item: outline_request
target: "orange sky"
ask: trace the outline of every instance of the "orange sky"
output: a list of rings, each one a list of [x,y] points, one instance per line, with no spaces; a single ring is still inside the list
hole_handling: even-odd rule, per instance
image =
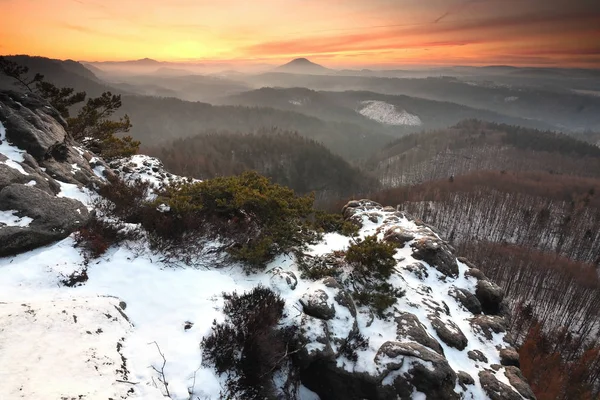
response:
[[[600,0],[209,0],[0,0],[0,54],[25,54],[90,61],[137,59],[147,57],[165,61],[210,60],[220,61],[227,60],[278,63],[302,56],[329,66],[458,65],[509,64],[516,65],[600,67]]]

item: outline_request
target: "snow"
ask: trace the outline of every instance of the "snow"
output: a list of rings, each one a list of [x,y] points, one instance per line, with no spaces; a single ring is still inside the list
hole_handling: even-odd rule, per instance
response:
[[[24,161],[24,157],[25,151],[19,149],[15,146],[9,144],[6,137],[6,130],[3,124],[0,121],[0,155],[4,155],[5,157],[0,157],[0,163],[3,163],[10,167],[19,171],[24,175],[29,175],[23,168],[19,163]],[[1,161],[5,158],[7,158],[3,161]]]
[[[422,122],[419,116],[411,114],[404,110],[398,111],[394,105],[382,101],[372,100],[367,100],[360,103],[361,107],[358,111],[359,114],[383,124],[390,125],[395,125],[418,126],[422,125]]]
[[[99,196],[87,188],[76,186],[78,185],[63,182],[57,180],[61,188],[60,194],[59,192],[57,197],[64,197],[73,199],[78,200],[84,204],[90,210],[92,211],[94,200]]]
[[[12,210],[4,211],[0,210],[0,228],[3,224],[7,226],[27,227],[34,220],[31,218],[26,216],[20,217],[15,214],[19,211]]]
[[[116,380],[125,380],[124,375],[115,372],[121,368],[122,361],[116,346],[132,327],[117,311],[119,301],[111,298],[94,296],[89,298],[61,299],[37,302],[24,299],[20,302],[0,303],[0,377],[0,399],[30,398],[56,399],[67,398],[109,398],[117,395],[125,396],[131,385]]]
[[[38,183],[34,180],[32,180],[28,182],[24,185],[29,186],[34,186]]]
[[[516,96],[509,96],[504,98],[504,101],[508,103],[509,102],[514,102],[518,100],[520,98]]]
[[[171,397],[178,400],[193,398],[219,399],[225,377],[218,376],[213,369],[202,366],[201,341],[211,330],[213,320],[222,321],[223,292],[245,292],[260,284],[269,287],[278,283],[270,277],[279,269],[293,272],[299,280],[295,290],[278,290],[286,303],[283,324],[299,324],[303,314],[298,312],[299,300],[305,293],[319,289],[333,298],[335,289],[327,287],[321,282],[303,279],[292,255],[281,255],[268,265],[263,273],[247,275],[239,264],[231,262],[221,268],[214,268],[219,255],[207,252],[199,255],[205,268],[170,267],[161,262],[161,255],[151,253],[143,243],[130,243],[111,249],[103,256],[87,264],[89,280],[80,286],[70,288],[59,284],[64,277],[85,267],[87,261],[74,246],[74,239],[70,237],[57,243],[13,257],[0,258],[0,315],[11,317],[0,319],[0,347],[10,350],[0,353],[0,398],[14,398],[22,386],[28,398],[54,398],[83,395],[88,399],[121,398],[124,389],[134,389],[131,399],[164,399],[164,389],[158,381],[159,375],[152,367],[160,369],[163,363],[159,350],[164,354],[166,362],[164,371]],[[440,280],[441,274],[426,263],[413,259],[410,246],[396,250],[398,263],[390,282],[407,292],[392,309],[414,313],[433,337],[440,342],[450,366],[456,371],[465,371],[475,378],[476,385],[467,387],[465,398],[486,399],[477,377],[479,371],[499,362],[497,346],[502,345],[503,335],[495,334],[492,341],[485,340],[471,328],[468,320],[472,315],[447,294],[453,286],[474,292],[475,279],[463,276],[468,266],[458,262],[460,277]],[[360,332],[369,339],[368,349],[358,351],[358,361],[354,363],[342,358],[337,360],[339,366],[353,372],[377,373],[378,365],[373,362],[377,350],[385,341],[397,341],[395,321],[372,316],[365,307],[358,307],[357,321]],[[359,237],[375,234],[381,237],[386,229],[396,227],[408,229],[419,237],[432,232],[408,219],[382,210],[365,210],[361,216],[364,224]],[[449,316],[440,316],[455,322],[470,342],[463,352],[447,346],[437,336],[427,317],[432,313],[431,304],[448,304]],[[353,320],[348,309],[335,303],[336,318],[325,322],[332,338],[344,338],[352,328]],[[323,240],[309,249],[311,255],[320,255],[347,248],[353,239],[332,233],[324,235]],[[79,199],[90,208],[94,196],[91,192],[66,183],[61,183],[61,196]],[[416,262],[424,264],[429,275],[422,280],[404,268]],[[489,363],[477,363],[467,357],[467,352],[473,349],[481,350]],[[127,380],[135,385],[118,382],[124,378],[116,372],[115,365],[121,365],[121,355],[126,360]],[[125,312],[131,324],[119,317],[115,308],[122,301],[126,304]],[[302,386],[299,392],[301,400],[319,398]],[[408,356],[404,369],[392,373],[407,373],[410,363],[423,361]],[[25,303],[39,317],[35,320],[21,308]],[[187,321],[194,323],[190,329],[183,329]],[[323,328],[315,325],[310,327],[316,333]],[[71,315],[78,315],[79,321],[73,324]],[[216,243],[207,243],[206,248],[217,247]],[[106,318],[105,312],[118,319]],[[394,376],[388,374],[387,381],[391,382]],[[100,365],[97,358],[109,364]],[[501,379],[503,368],[496,375]],[[415,391],[414,398],[423,397]],[[100,327],[102,334],[94,334]],[[122,343],[119,352],[116,343]]]

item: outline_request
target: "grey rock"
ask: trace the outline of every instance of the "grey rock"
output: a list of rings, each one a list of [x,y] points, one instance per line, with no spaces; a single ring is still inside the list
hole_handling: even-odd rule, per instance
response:
[[[449,290],[448,294],[452,297],[456,299],[462,306],[470,312],[474,314],[481,314],[482,310],[481,304],[477,297],[466,289],[453,287]]]
[[[316,318],[327,320],[331,319],[335,317],[335,309],[327,294],[322,289],[318,289],[312,292],[305,293],[300,300],[303,307],[303,311],[307,314]]]
[[[479,350],[471,350],[466,354],[468,354],[468,358],[470,358],[472,360],[486,363],[489,361],[488,360],[483,353]]]
[[[521,370],[514,366],[507,366],[505,369],[505,375],[508,379],[511,385],[525,398],[529,400],[535,400],[536,398],[533,392],[526,379],[522,374]]]
[[[466,271],[465,272],[465,276],[469,277],[473,277],[479,280],[488,280],[488,279],[484,273],[480,270],[476,268],[471,268]]]
[[[324,361],[330,361],[335,358],[335,354],[331,346],[328,327],[326,321],[304,314],[302,318],[299,330],[299,339],[301,346],[298,356],[301,365],[306,366],[317,360]]]
[[[415,241],[411,246],[414,249],[412,254],[415,259],[421,260],[426,262],[446,276],[454,277],[458,277],[458,267],[456,260],[447,244],[437,238],[429,237],[425,237]]]
[[[395,243],[402,247],[408,242],[415,239],[415,235],[411,232],[405,229],[396,226],[388,229],[384,234],[383,240],[387,242]]]
[[[28,186],[17,184],[12,184],[0,190],[0,210],[17,210],[21,216],[26,216],[34,219],[28,227],[6,227],[0,228],[0,241],[3,245],[0,249],[0,256],[13,255],[39,247],[67,237],[72,232],[86,223],[89,218],[89,213],[86,207],[80,202],[72,199],[55,197],[33,186]]]
[[[475,295],[480,302],[482,307],[482,311],[487,314],[498,314],[500,310],[500,305],[504,297],[504,293],[503,289],[494,283],[486,280],[479,280],[477,283],[476,291]]]
[[[457,260],[468,266],[470,268],[475,268],[477,267],[466,258],[464,257],[457,257]]]
[[[469,320],[474,330],[482,334],[486,339],[491,340],[493,339],[493,333],[502,333],[506,332],[507,328],[506,320],[502,317],[498,316],[486,315],[479,315]]]
[[[427,271],[427,267],[421,263],[414,263],[405,266],[402,268],[414,274],[418,279],[423,280],[429,276],[429,274]]]
[[[407,367],[407,373],[396,376],[391,383],[394,387],[405,389],[407,382],[429,398],[458,400],[460,396],[454,391],[457,377],[445,358],[439,354],[417,343],[404,343],[387,341],[381,346],[376,355],[374,361],[378,366],[383,379],[391,373],[403,367]],[[427,361],[427,365],[422,362]]]
[[[520,366],[520,360],[519,353],[511,347],[501,349],[499,353],[501,365],[506,366],[513,366],[519,368]]]
[[[397,340],[408,339],[427,347],[442,355],[444,354],[441,346],[437,340],[431,336],[430,336],[425,327],[413,313],[403,312],[396,317],[395,320],[397,328],[396,334]]]
[[[458,371],[457,374],[458,381],[461,386],[464,390],[467,390],[467,385],[474,385],[475,383],[474,379],[467,373],[463,371]]]
[[[449,346],[455,348],[459,350],[464,350],[468,344],[468,340],[464,334],[460,329],[454,322],[450,321],[443,322],[441,319],[435,317],[431,319],[431,323],[434,329],[441,340]]]
[[[270,278],[270,282],[271,286],[281,293],[284,292],[296,289],[298,281],[296,275],[291,271],[284,270],[278,266],[271,271],[272,274]]]
[[[479,372],[479,377],[480,383],[482,387],[491,400],[522,400],[521,395],[516,392],[509,386],[503,383],[498,380],[493,372],[487,370]]]
[[[1,91],[0,96],[0,120],[6,129],[6,135],[9,142],[32,155],[37,160],[41,160],[50,155],[50,148],[65,141],[66,135],[65,128],[66,124],[58,112],[45,101],[32,94],[19,93],[11,91]]]

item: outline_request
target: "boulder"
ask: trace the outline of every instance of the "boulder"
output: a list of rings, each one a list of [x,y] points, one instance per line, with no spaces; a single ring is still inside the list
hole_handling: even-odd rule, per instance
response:
[[[403,312],[396,317],[395,320],[397,328],[396,334],[397,340],[408,339],[427,347],[442,355],[444,354],[441,346],[436,339],[429,335],[425,327],[413,313]]]
[[[81,202],[72,199],[55,197],[33,186],[12,184],[0,190],[0,210],[16,210],[20,216],[26,216],[34,220],[26,227],[12,227],[8,226],[0,228],[0,241],[3,245],[0,249],[0,256],[7,256],[30,250],[62,239],[86,223],[89,218],[89,213],[87,209]]]
[[[501,365],[506,366],[513,366],[519,368],[520,366],[520,361],[519,354],[512,346],[507,348],[501,349],[499,353]]]
[[[528,383],[526,379],[522,374],[521,370],[514,366],[507,366],[505,369],[505,375],[508,379],[511,385],[526,399],[531,400],[535,400],[536,398]]]
[[[509,386],[504,383],[500,382],[492,371],[487,370],[479,372],[479,377],[480,383],[485,392],[491,400],[522,400],[521,395],[516,392]]]
[[[424,393],[428,398],[439,399],[457,399],[461,397],[454,391],[457,377],[445,358],[439,354],[417,343],[388,342],[382,344],[375,357],[375,362],[381,374],[384,383],[397,388],[397,392],[405,392],[407,383],[414,387],[418,391]],[[405,373],[398,374],[393,372],[402,369]]]
[[[296,289],[298,281],[296,275],[291,271],[284,270],[280,267],[275,267],[271,272],[270,285],[276,290],[280,293],[291,291]]]
[[[325,291],[318,289],[311,292],[305,293],[300,300],[304,313],[319,319],[328,320],[335,317],[335,309],[332,302],[329,298],[328,294]]]
[[[449,320],[444,323],[440,318],[434,317],[430,319],[433,327],[440,339],[446,344],[451,347],[455,348],[459,350],[464,350],[468,344],[468,340],[464,334],[457,325],[453,322]]]
[[[464,390],[467,390],[466,386],[469,385],[474,385],[475,383],[474,379],[467,373],[463,371],[458,371],[457,374],[458,381],[461,386]]]
[[[458,277],[458,266],[455,258],[447,244],[437,238],[431,237],[425,237],[415,241],[411,246],[413,250],[412,256],[416,259],[421,260],[426,262],[446,276],[453,277]]]
[[[422,281],[429,276],[427,269],[422,263],[414,263],[405,266],[402,268],[412,273],[419,279]]]
[[[487,363],[488,363],[488,360],[483,353],[479,350],[469,350],[467,354],[469,359],[476,361]]]
[[[482,311],[482,307],[480,302],[477,297],[466,289],[453,287],[449,290],[448,294],[455,299],[466,309],[470,312],[474,314],[480,314]]]
[[[469,277],[473,277],[477,279],[478,280],[488,280],[487,276],[480,270],[476,268],[471,268],[466,271],[465,272],[465,276]]]
[[[301,366],[307,366],[317,360],[324,361],[330,361],[334,359],[335,355],[330,343],[329,332],[326,321],[304,314],[299,329],[299,341],[301,345],[298,355]]]
[[[504,297],[504,293],[503,289],[494,283],[487,280],[478,280],[475,294],[481,305],[482,311],[487,314],[498,314],[500,310],[500,306],[502,301]]]
[[[506,320],[500,316],[484,315],[478,315],[471,319],[470,322],[474,330],[479,333],[483,335],[486,339],[491,340],[493,339],[493,333],[502,333],[506,332],[507,327]]]
[[[50,150],[56,145],[65,141],[67,135],[65,131],[66,123],[59,113],[44,100],[34,95],[3,90],[0,94],[0,104],[5,105],[0,107],[0,120],[6,129],[6,136],[9,141],[20,149],[25,150],[37,160],[42,160],[50,155]]]
[[[402,247],[408,242],[415,239],[415,235],[411,232],[407,230],[397,226],[390,228],[384,232],[383,241],[389,242],[397,244]]]

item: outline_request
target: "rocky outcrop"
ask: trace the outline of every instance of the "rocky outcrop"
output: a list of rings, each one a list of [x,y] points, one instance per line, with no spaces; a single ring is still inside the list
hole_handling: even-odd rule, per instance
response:
[[[302,310],[299,326],[301,346],[301,382],[324,399],[411,399],[418,393],[432,399],[482,398],[480,390],[484,390],[488,398],[515,398],[529,395],[531,390],[516,367],[513,350],[505,345],[507,322],[503,315],[503,292],[473,266],[456,259],[453,248],[422,222],[412,220],[404,213],[368,200],[358,200],[348,203],[343,210],[344,217],[360,226],[362,235],[377,235],[379,239],[398,245],[397,265],[388,282],[405,294],[383,313],[375,313],[367,306],[352,301],[357,289],[353,282],[351,266],[345,264],[340,252],[310,254],[310,259],[335,259],[335,268],[328,268],[336,275],[314,282],[298,298]]]
[[[15,216],[31,218],[30,223],[17,226],[0,224],[0,256],[12,255],[38,247],[66,237],[85,223],[89,217],[88,209],[79,201],[63,197],[61,193],[64,187],[74,188],[81,187],[96,188],[104,184],[105,176],[113,174],[103,161],[77,146],[65,131],[66,123],[55,109],[45,101],[32,94],[24,94],[11,91],[0,91],[0,211],[12,212]]]
[[[458,268],[456,260],[447,244],[433,236],[419,238],[411,245],[413,249],[413,256],[415,259],[424,261],[431,265],[444,275],[450,277],[458,277]]]
[[[88,221],[89,215],[87,208],[80,202],[75,200],[53,196],[33,186],[12,184],[0,190],[0,210],[7,210],[16,211],[17,215],[28,217],[32,219],[28,226],[7,226],[0,228],[0,241],[2,245],[0,249],[0,256],[11,255],[36,248],[66,237]]]

